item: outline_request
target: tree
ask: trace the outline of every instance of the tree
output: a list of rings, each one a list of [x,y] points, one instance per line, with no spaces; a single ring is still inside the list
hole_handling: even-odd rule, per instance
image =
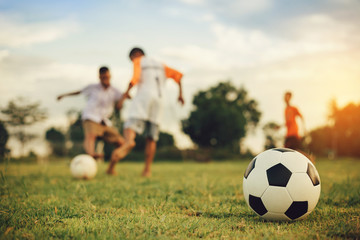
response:
[[[341,108],[338,107],[335,100],[333,100],[330,105],[330,112],[329,116],[330,124],[315,129],[310,132],[311,140],[309,147],[312,152],[319,155],[334,154],[338,156],[360,157],[360,130],[359,126],[360,120],[360,104],[349,103],[345,107]]]
[[[321,156],[330,156],[328,155],[334,153],[333,145],[334,133],[334,129],[330,126],[323,126],[312,130],[309,134],[311,139],[311,140],[308,146],[310,151],[316,155]]]
[[[278,131],[280,127],[280,125],[274,122],[269,122],[263,126],[263,131],[265,135],[265,144],[264,148],[267,149],[269,149],[277,147],[277,144],[281,138],[278,134]]]
[[[336,154],[340,156],[347,156],[360,157],[360,130],[359,126],[360,120],[360,104],[350,103],[341,109],[340,110],[337,106],[334,102],[331,113],[330,118],[333,122],[334,136],[334,146]]]
[[[9,136],[8,132],[5,127],[2,121],[0,121],[0,159],[2,159],[4,157],[8,150],[6,147],[6,143],[7,143]]]
[[[5,119],[4,123],[12,128],[11,135],[15,137],[21,144],[22,148],[22,156],[24,153],[25,145],[29,142],[37,137],[37,135],[32,133],[27,133],[26,128],[35,124],[36,123],[43,121],[47,118],[47,111],[41,108],[39,102],[29,102],[29,100],[22,97],[19,97],[15,99],[8,102],[8,106],[0,111],[5,115]]]
[[[66,142],[65,135],[60,131],[54,128],[51,128],[47,130],[45,136],[47,141],[48,141],[53,154],[57,156],[64,156],[66,153],[66,148],[65,144]]]
[[[188,119],[182,121],[184,133],[188,134],[194,143],[201,147],[207,148],[215,147],[230,148],[237,152],[240,147],[239,141],[245,137],[247,132],[251,127],[255,127],[259,121],[261,114],[257,107],[257,102],[253,99],[249,98],[247,92],[243,87],[239,88],[234,87],[230,82],[223,82],[205,91],[198,92],[194,97],[193,102],[195,109],[190,114]]]

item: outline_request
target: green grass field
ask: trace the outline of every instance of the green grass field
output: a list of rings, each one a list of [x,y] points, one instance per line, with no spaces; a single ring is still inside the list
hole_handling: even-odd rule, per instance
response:
[[[299,239],[360,238],[360,161],[344,159],[340,161],[318,160],[316,164],[322,183],[322,191],[318,205],[312,213],[304,220],[292,222],[267,222],[256,216],[246,205],[242,192],[242,177],[249,161],[233,162],[217,162],[205,164],[193,163],[155,163],[153,167],[153,176],[150,180],[139,177],[143,166],[141,163],[126,162],[117,165],[118,177],[105,176],[106,163],[99,164],[99,171],[95,179],[86,181],[72,179],[68,167],[69,161],[53,162],[46,164],[1,164],[0,235],[2,239],[47,239],[51,238],[100,239],[129,238],[134,239],[205,238],[228,239]]]

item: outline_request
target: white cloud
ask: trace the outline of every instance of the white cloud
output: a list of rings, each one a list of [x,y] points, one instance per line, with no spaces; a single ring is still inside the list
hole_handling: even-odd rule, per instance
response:
[[[52,21],[44,22],[28,22],[23,19],[13,16],[8,15],[0,14],[0,27],[1,31],[0,40],[0,46],[11,47],[21,47],[28,46],[39,43],[50,42],[56,40],[65,36],[74,31],[78,28],[78,24],[71,20]]]
[[[180,60],[184,63],[185,63],[185,69],[189,68],[190,67],[200,67],[198,68],[207,67],[212,67],[210,66],[216,67],[218,61],[217,57],[217,53],[211,49],[207,49],[196,45],[186,45],[181,48],[173,47],[166,47],[162,49],[161,50],[161,54]]]
[[[183,60],[185,66],[196,68],[208,68],[214,70],[221,70],[239,67],[253,66],[257,64],[265,64],[304,55],[309,55],[328,52],[338,52],[353,48],[360,44],[360,31],[353,25],[338,21],[327,15],[321,14],[315,14],[294,19],[284,26],[281,36],[276,35],[272,35],[260,29],[237,28],[219,23],[214,21],[210,23],[211,32],[213,33],[213,48],[209,48],[195,45],[185,45],[181,47],[172,47],[168,46],[162,49],[161,53],[166,56],[170,56]]]
[[[260,12],[267,9],[272,6],[273,0],[260,0],[244,1],[222,0],[180,0],[180,2],[193,6],[201,6],[201,7],[211,11],[211,12],[233,16],[233,17],[241,15],[249,15],[255,13]]]
[[[205,0],[180,0],[181,2],[191,5],[201,5],[205,3]]]
[[[0,62],[4,59],[9,56],[9,51],[7,50],[0,50]]]
[[[212,2],[212,8],[223,13],[226,13],[232,15],[232,16],[247,15],[253,14],[268,9],[272,4],[272,0],[263,0],[241,1],[231,1],[233,0],[226,1],[217,0],[213,1],[209,1]]]

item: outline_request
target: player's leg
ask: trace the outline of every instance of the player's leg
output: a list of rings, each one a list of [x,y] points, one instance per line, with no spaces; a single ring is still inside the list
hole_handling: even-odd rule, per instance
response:
[[[121,136],[121,135],[116,128],[107,126],[106,125],[103,137],[104,141],[114,144],[116,147],[117,149],[125,143],[125,140],[123,136]]]
[[[124,129],[124,134],[125,140],[120,140],[121,145],[112,152],[111,159],[107,172],[109,174],[115,175],[115,167],[116,163],[122,159],[130,152],[133,147],[135,147],[135,142],[136,132],[129,128]]]
[[[142,176],[146,177],[150,177],[151,175],[151,168],[154,158],[156,151],[156,141],[155,141],[151,138],[147,137],[149,138],[146,138],[145,153],[145,166],[143,171]]]
[[[301,140],[299,137],[295,136],[287,136],[285,142],[285,147],[288,148],[295,150],[301,153],[308,158],[311,162],[315,164],[315,156],[311,154],[306,153],[303,149],[302,145]]]
[[[94,152],[95,147],[96,135],[90,134],[89,133],[87,134],[85,133],[84,141],[83,145],[85,152],[91,156],[94,156],[95,150]]]
[[[96,158],[97,156],[95,153],[95,144],[97,136],[102,135],[102,132],[101,125],[91,121],[87,120],[85,120],[84,122],[83,120],[84,139],[83,146],[86,153]]]
[[[159,127],[158,125],[148,121],[146,124],[145,130],[144,134],[146,138],[145,153],[145,164],[142,176],[146,177],[150,177],[151,175],[151,168],[154,158],[156,151],[156,143],[159,137]]]

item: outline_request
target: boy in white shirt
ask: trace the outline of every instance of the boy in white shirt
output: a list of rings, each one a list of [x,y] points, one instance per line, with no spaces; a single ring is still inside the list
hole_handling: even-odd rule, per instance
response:
[[[121,104],[117,105],[118,109],[121,108],[122,103],[126,97],[122,98],[123,94],[116,88],[110,85],[111,74],[107,67],[101,67],[99,70],[99,75],[100,83],[87,85],[83,90],[63,94],[58,96],[56,100],[60,100],[65,97],[83,94],[87,97],[87,103],[82,112],[82,119],[85,138],[84,139],[84,148],[86,153],[96,158],[102,157],[102,155],[95,153],[95,142],[97,137],[102,137],[106,141],[115,144],[118,149],[124,142],[124,138],[119,133],[116,128],[112,127],[112,123],[109,119],[117,102],[120,100]]]

